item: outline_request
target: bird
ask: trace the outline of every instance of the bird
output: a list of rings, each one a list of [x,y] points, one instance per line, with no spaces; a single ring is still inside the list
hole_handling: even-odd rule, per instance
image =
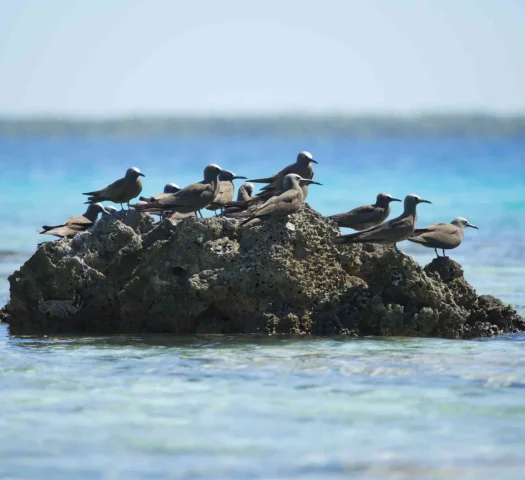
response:
[[[339,236],[332,239],[334,244],[358,243],[393,244],[396,252],[401,253],[395,244],[409,238],[414,232],[417,219],[417,215],[416,208],[419,203],[433,203],[429,201],[422,199],[417,195],[413,194],[408,194],[404,200],[404,213],[398,217],[366,230],[351,234]]]
[[[223,210],[222,215],[227,216],[233,213],[237,213],[246,210],[248,203],[247,203],[252,197],[254,190],[254,184],[246,182],[239,187],[236,200],[235,205],[232,205],[231,202],[227,204]]]
[[[234,175],[230,172],[223,172],[219,174],[219,191],[213,201],[206,209],[212,211],[216,211],[225,207],[225,205],[232,201],[233,199],[235,188],[232,180],[239,179],[245,179],[248,177]]]
[[[285,191],[279,195],[271,198],[264,203],[251,210],[232,214],[231,217],[242,218],[249,218],[243,224],[253,219],[260,219],[268,217],[280,217],[292,214],[299,210],[304,202],[304,196],[300,185],[308,185],[313,184],[322,185],[321,183],[308,179],[303,178],[297,174],[292,173],[286,175],[283,183]]]
[[[137,167],[130,167],[126,172],[125,176],[109,185],[103,189],[97,191],[82,193],[89,196],[87,203],[95,203],[105,201],[110,201],[121,205],[121,209],[123,210],[123,203],[127,203],[129,209],[129,201],[139,195],[142,190],[142,182],[140,176],[144,177],[144,176]]]
[[[360,231],[369,229],[385,221],[389,215],[391,210],[390,205],[391,202],[401,202],[401,200],[393,197],[387,193],[379,193],[376,199],[376,203],[372,205],[364,205],[356,208],[346,213],[337,214],[327,217],[331,219],[341,227],[351,228]]]
[[[91,227],[97,220],[99,213],[106,214],[111,213],[100,203],[95,203],[89,205],[86,211],[83,215],[70,217],[61,225],[50,226],[44,225],[38,233],[51,235],[59,237],[70,237]]]
[[[269,184],[262,188],[262,192],[276,193],[280,194],[285,190],[284,181],[285,176],[292,173],[299,175],[302,179],[313,179],[314,173],[312,163],[318,164],[310,152],[302,151],[297,155],[296,162],[293,164],[289,165],[277,173],[269,177],[249,180],[247,182],[260,183],[265,183]]]
[[[218,193],[220,184],[218,177],[222,171],[232,176],[236,175],[226,170],[215,164],[208,164],[204,170],[204,179],[200,182],[192,184],[174,193],[158,194],[153,201],[142,204],[135,204],[130,206],[139,211],[153,213],[166,211],[170,212],[187,213],[196,212],[210,205]]]
[[[480,228],[468,222],[468,220],[462,217],[457,217],[450,223],[437,223],[421,229],[416,229],[413,234],[407,240],[429,248],[434,248],[437,257],[439,258],[438,249],[441,249],[446,259],[445,250],[453,249],[459,246],[463,239],[466,226],[476,229]]]
[[[118,210],[114,207],[110,205],[105,205],[104,208],[105,212],[102,212],[103,215],[108,214],[110,215],[118,212]]]

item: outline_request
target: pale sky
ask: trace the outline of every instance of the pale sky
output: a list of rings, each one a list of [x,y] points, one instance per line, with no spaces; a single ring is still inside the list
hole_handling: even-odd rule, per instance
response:
[[[214,114],[287,111],[358,113],[409,113],[440,110],[488,110],[504,113],[525,112],[525,0],[126,0],[0,0],[0,114],[41,114],[107,116],[148,113],[179,114]]]

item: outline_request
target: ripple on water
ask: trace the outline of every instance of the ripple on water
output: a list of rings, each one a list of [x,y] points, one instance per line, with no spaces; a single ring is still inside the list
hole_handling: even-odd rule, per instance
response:
[[[372,339],[310,338],[132,336],[94,337],[8,337],[4,325],[0,342],[2,353],[0,381],[3,392],[0,449],[0,478],[100,478],[103,471],[108,476],[199,478],[343,478],[354,475],[364,478],[515,478],[525,467],[523,456],[525,411],[525,336],[512,336],[482,341],[453,341],[434,339]]]

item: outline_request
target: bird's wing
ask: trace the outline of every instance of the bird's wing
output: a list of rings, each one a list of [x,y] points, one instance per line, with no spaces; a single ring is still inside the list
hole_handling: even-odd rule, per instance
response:
[[[389,240],[393,237],[399,236],[401,232],[405,229],[409,231],[413,226],[413,219],[410,217],[400,217],[376,226],[370,229],[358,232],[355,237],[365,241],[375,241]]]
[[[273,176],[263,178],[247,180],[247,182],[258,183],[272,183],[277,178],[278,174],[271,175]]]
[[[424,228],[418,229],[415,230],[413,236],[418,236],[426,233],[430,233],[442,228],[447,229],[447,227],[451,227],[456,228],[452,224],[442,223],[437,223],[431,225]]]
[[[83,231],[88,227],[77,225],[71,224],[73,225],[65,225],[55,228],[47,230],[40,232],[42,234],[46,234],[61,237],[71,236]]]
[[[171,200],[165,202],[171,205],[182,206],[191,206],[195,204],[196,199],[200,198],[202,194],[208,191],[212,194],[213,193],[211,184],[196,183],[188,186],[178,192],[171,194],[172,196]]]
[[[83,193],[83,195],[87,195],[101,199],[105,198],[109,196],[114,197],[120,196],[121,193],[125,186],[125,178],[121,178],[104,188],[98,191]]]
[[[64,224],[65,225],[88,225],[88,226],[93,224],[93,222],[84,216],[82,215],[80,216],[73,216],[68,218]]]
[[[329,217],[336,222],[352,222],[367,223],[372,220],[373,220],[377,212],[376,208],[370,205],[366,205],[364,206],[358,207],[348,212],[339,214],[333,215]]]
[[[270,215],[287,215],[296,212],[301,204],[300,200],[296,191],[290,190],[285,192],[277,197],[273,197],[271,198],[259,208],[258,208],[254,214],[256,217],[260,217]]]

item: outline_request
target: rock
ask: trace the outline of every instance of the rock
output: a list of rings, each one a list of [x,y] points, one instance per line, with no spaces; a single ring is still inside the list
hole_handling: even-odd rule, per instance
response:
[[[103,217],[93,228],[74,237],[44,244],[10,279],[11,295],[9,307],[11,333],[59,332],[76,333],[176,333],[181,334],[242,333],[341,335],[396,335],[468,338],[525,330],[525,321],[494,297],[479,296],[465,280],[460,265],[449,259],[436,259],[423,269],[409,256],[395,253],[391,247],[368,245],[335,246],[328,240],[339,232],[335,224],[307,206],[287,219],[275,219],[242,228],[238,220],[221,217],[201,219],[189,217],[177,223],[167,219],[153,225],[150,217],[133,211]]]

